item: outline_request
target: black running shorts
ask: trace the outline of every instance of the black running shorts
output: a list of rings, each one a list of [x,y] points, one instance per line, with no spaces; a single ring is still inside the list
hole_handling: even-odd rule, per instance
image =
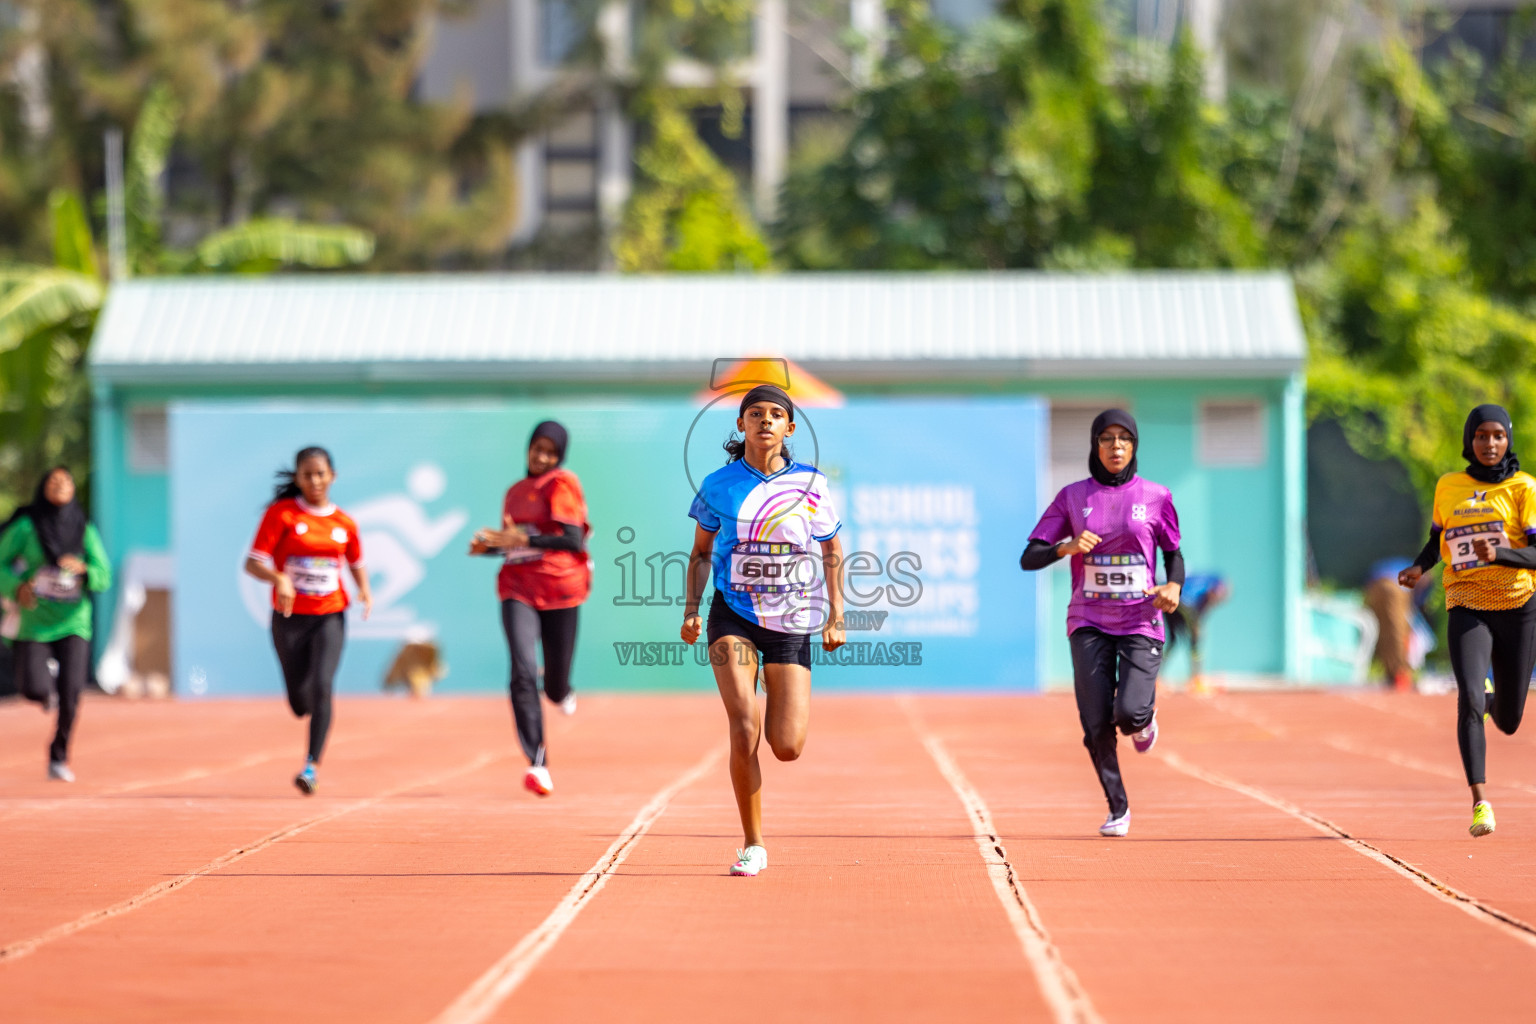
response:
[[[711,601],[707,623],[707,639],[712,646],[721,637],[734,636],[745,640],[757,648],[762,664],[794,664],[811,668],[810,634],[795,634],[779,632],[750,622],[732,610],[717,594]]]

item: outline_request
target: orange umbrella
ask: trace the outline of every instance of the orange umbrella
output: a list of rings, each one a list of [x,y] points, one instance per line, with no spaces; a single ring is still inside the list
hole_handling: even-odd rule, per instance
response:
[[[708,403],[724,392],[738,392],[758,384],[773,384],[784,389],[796,405],[813,408],[840,407],[845,403],[842,393],[787,359],[776,357],[751,357],[738,360],[717,360],[711,376],[711,387],[694,396],[701,403]]]

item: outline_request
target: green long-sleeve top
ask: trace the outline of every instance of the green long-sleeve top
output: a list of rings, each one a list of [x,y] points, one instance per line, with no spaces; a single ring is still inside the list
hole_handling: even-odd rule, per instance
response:
[[[0,536],[0,594],[14,601],[20,584],[31,581],[38,592],[35,608],[20,610],[20,626],[16,640],[50,642],[72,635],[90,639],[92,635],[91,606],[83,591],[100,592],[111,586],[111,571],[99,534],[93,524],[87,524],[83,544],[87,572],[84,581],[73,580],[48,563],[31,519],[23,516]]]

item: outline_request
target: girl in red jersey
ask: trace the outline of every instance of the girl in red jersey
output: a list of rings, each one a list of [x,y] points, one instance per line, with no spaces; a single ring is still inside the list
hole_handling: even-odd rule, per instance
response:
[[[544,694],[568,715],[576,709],[570,679],[579,607],[591,590],[591,564],[584,545],[590,530],[584,498],[577,475],[561,467],[567,447],[567,431],[555,421],[543,421],[534,428],[527,455],[527,476],[510,487],[504,499],[502,528],[477,530],[471,545],[471,554],[499,553],[505,560],[497,580],[503,623],[511,656],[510,696],[520,745],[531,764],[524,778],[525,787],[539,796],[549,796],[553,787],[547,761],[537,675],[537,648],[541,643],[544,657]]]
[[[343,564],[351,571],[366,619],[373,603],[365,565],[355,522],[328,500],[335,474],[330,454],[321,447],[306,447],[297,453],[293,471],[279,471],[280,484],[263,518],[245,564],[246,573],[273,585],[272,637],[283,674],[290,706],[295,716],[310,718],[308,758],[293,783],[308,796],[317,786],[315,769],[321,759],[331,721],[332,687],[345,639],[344,612],[349,600],[340,580]]]

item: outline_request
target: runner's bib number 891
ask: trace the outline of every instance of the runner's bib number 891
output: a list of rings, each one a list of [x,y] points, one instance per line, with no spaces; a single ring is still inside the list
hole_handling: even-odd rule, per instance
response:
[[[284,570],[291,580],[297,593],[308,596],[323,597],[336,592],[340,586],[340,563],[338,559],[321,556],[296,556],[286,559]]]
[[[1504,521],[1493,521],[1450,528],[1444,532],[1449,551],[1452,570],[1459,571],[1489,564],[1480,560],[1477,555],[1474,544],[1476,540],[1486,540],[1496,547],[1509,547],[1509,542],[1504,530]]]
[[[1140,554],[1098,555],[1091,553],[1083,556],[1082,596],[1089,600],[1128,601],[1147,599],[1146,591],[1150,584],[1147,562]]]
[[[739,542],[733,549],[730,556],[730,585],[733,590],[757,593],[782,593],[803,591],[816,583],[814,567],[809,556],[797,545],[786,543],[752,542]]]

